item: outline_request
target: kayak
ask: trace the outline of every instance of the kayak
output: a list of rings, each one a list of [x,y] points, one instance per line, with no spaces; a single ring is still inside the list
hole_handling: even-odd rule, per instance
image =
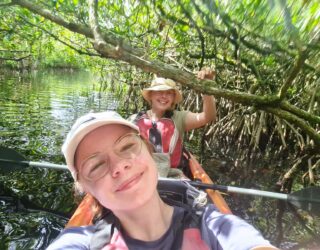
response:
[[[92,196],[87,194],[83,199],[77,208],[67,224],[65,228],[72,227],[88,225],[92,224],[92,220],[94,217],[94,213],[92,210],[92,204],[94,203],[94,199]],[[207,184],[213,184],[212,180],[205,171],[194,156],[190,154],[189,167],[192,174],[194,180],[197,180]],[[225,200],[219,191],[211,190],[207,189],[206,192],[211,202],[218,208],[221,213],[228,214],[232,213],[230,209]],[[171,188],[174,193],[179,193],[179,186],[177,183],[185,181],[185,179],[183,180],[173,179],[175,180],[159,180],[158,189],[159,191],[159,186],[162,191],[165,190],[170,191]]]
[[[203,183],[210,184],[215,184],[212,180],[192,154],[190,154],[189,167],[191,171],[194,180],[199,180]],[[228,214],[232,214],[232,212],[225,200],[219,191],[214,190],[210,189],[207,189],[206,191],[213,204],[218,208],[221,213]]]

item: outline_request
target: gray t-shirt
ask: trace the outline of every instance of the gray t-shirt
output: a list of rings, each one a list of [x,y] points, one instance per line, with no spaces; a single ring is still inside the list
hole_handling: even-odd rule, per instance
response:
[[[195,228],[184,229],[182,238],[183,239],[180,245],[182,250],[187,249],[209,249],[220,250],[224,249],[231,250],[247,250],[259,246],[271,246],[269,241],[265,240],[259,232],[252,226],[243,220],[236,216],[223,214],[217,211],[213,205],[208,205],[205,210],[201,219],[201,229]],[[166,250],[172,249],[173,250],[177,249],[177,242],[181,236],[181,223],[183,224],[185,209],[180,207],[174,207],[174,212],[170,228],[165,233],[160,239],[147,242],[131,238],[124,233],[117,232],[118,235],[113,235],[110,244],[110,248],[108,244],[105,249],[123,249],[144,250],[157,250],[161,249]],[[83,227],[77,227],[65,229],[51,245],[46,250],[65,249],[69,250],[74,249],[89,249],[90,241],[94,231],[94,226],[87,226]],[[126,246],[124,246],[124,241]]]
[[[182,139],[185,131],[185,122],[186,116],[189,111],[174,111],[172,118],[172,119],[174,122],[178,131],[179,131],[181,137]]]

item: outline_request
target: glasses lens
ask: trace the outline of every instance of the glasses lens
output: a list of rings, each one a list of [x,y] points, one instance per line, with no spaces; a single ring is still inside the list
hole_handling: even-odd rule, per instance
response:
[[[105,176],[109,172],[110,168],[109,158],[103,155],[106,153],[99,153],[92,156],[86,160],[83,164],[81,168],[81,175],[86,179],[90,181],[96,181]],[[136,134],[127,134],[119,139],[114,146],[114,153],[121,158],[126,159],[132,159],[141,153],[142,143],[140,136]]]
[[[109,164],[107,159],[101,154],[98,154],[93,156],[86,160],[81,169],[81,175],[86,179],[90,181],[94,181],[99,179],[106,175],[109,170]]]
[[[142,141],[141,143],[141,138],[136,134],[128,134],[123,137],[120,138],[115,145],[114,152],[120,157],[126,159],[132,159],[139,155],[141,151]]]

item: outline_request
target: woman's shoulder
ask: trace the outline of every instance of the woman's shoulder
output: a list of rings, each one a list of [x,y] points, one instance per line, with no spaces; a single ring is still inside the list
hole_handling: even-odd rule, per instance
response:
[[[190,111],[182,110],[174,110],[173,112],[173,116],[184,116]]]
[[[82,226],[80,227],[72,227],[64,229],[58,236],[49,246],[47,249],[48,250],[65,249],[69,250],[74,249],[89,249],[89,246],[91,238],[94,232],[94,226]]]
[[[185,130],[185,123],[188,111],[182,111],[174,110],[173,113],[172,119],[176,125],[178,129],[178,130],[180,133],[182,137]]]
[[[211,242],[211,245],[222,246],[223,249],[251,249],[258,246],[272,246],[269,241],[265,239],[260,232],[251,225],[244,220],[237,216],[230,214],[223,214],[218,211],[214,205],[208,205],[205,210],[203,214],[202,223],[202,231],[207,241]]]
[[[175,120],[185,121],[187,115],[189,111],[184,111],[174,110],[173,112],[172,119]]]

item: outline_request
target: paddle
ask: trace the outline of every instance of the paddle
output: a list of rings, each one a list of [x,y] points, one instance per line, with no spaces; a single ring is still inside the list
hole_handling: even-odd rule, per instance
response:
[[[310,187],[288,194],[272,192],[253,189],[249,189],[229,186],[225,186],[212,184],[207,184],[199,182],[191,181],[190,184],[195,187],[202,189],[211,189],[220,191],[225,192],[242,194],[246,194],[255,196],[259,196],[278,199],[286,201],[292,204],[298,208],[308,211],[319,216],[320,212],[320,187]]]
[[[0,146],[0,168],[6,172],[9,172],[17,170],[21,170],[27,167],[32,166],[30,167],[49,168],[54,169],[67,170],[67,166],[63,165],[53,164],[52,163],[38,162],[27,161],[23,155],[12,149]]]
[[[201,189],[209,189],[216,190],[224,192],[244,194],[273,198],[283,200],[288,202],[292,204],[301,209],[309,211],[316,214],[320,214],[320,187],[312,187],[306,188],[290,194],[286,194],[259,190],[254,189],[250,189],[228,186],[217,185],[213,184],[207,184],[195,181],[188,181],[192,186],[197,187]],[[30,166],[44,168],[48,168],[65,170],[68,168],[64,165],[46,163],[26,161],[25,157],[15,151],[15,150],[3,147],[0,147],[0,168],[8,172],[16,170],[20,170],[26,167]]]

